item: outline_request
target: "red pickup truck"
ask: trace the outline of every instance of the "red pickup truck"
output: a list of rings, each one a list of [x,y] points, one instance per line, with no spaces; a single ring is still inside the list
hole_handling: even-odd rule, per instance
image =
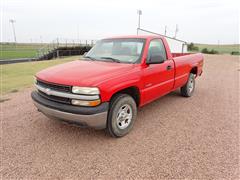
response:
[[[191,97],[195,88],[195,78],[202,74],[203,62],[203,58],[202,54],[178,53],[171,53],[167,42],[165,38],[160,36],[125,36],[109,38],[98,41],[94,47],[80,60],[70,62],[45,69],[36,74],[36,91],[33,91],[31,95],[35,105],[39,111],[51,118],[59,119],[69,123],[73,123],[82,126],[94,127],[96,129],[107,129],[111,136],[116,137],[120,137],[126,135],[132,128],[137,115],[137,109],[150,102],[179,88],[183,97]]]

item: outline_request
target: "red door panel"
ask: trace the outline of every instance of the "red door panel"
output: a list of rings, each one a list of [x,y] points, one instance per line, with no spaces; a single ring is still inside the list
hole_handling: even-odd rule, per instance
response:
[[[151,64],[145,68],[144,69],[143,71],[144,87],[142,91],[143,98],[143,102],[147,103],[152,101],[168,93],[173,89],[174,83],[174,64],[172,60],[166,60],[164,63],[160,64]]]

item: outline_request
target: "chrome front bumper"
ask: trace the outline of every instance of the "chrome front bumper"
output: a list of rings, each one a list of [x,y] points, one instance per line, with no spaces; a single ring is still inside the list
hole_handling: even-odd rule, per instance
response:
[[[91,127],[97,129],[102,129],[106,128],[107,118],[108,111],[106,110],[102,111],[97,110],[95,114],[94,111],[96,110],[91,110],[91,113],[83,114],[85,113],[80,114],[80,112],[76,113],[70,112],[66,112],[67,109],[67,111],[71,111],[71,108],[75,108],[75,112],[77,108],[81,109],[81,107],[71,106],[73,105],[68,105],[64,107],[66,110],[61,110],[56,108],[63,107],[64,105],[61,106],[61,104],[44,99],[35,91],[33,92],[32,93],[32,97],[34,104],[40,112],[41,112],[48,117],[54,119],[62,120],[68,123],[75,124],[84,127]],[[82,112],[84,112],[89,109],[84,108],[82,108]],[[58,105],[60,106],[55,106]]]

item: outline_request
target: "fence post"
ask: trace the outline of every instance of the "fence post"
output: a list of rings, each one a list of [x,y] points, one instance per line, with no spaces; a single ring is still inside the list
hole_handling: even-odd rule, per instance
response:
[[[59,50],[57,50],[57,58],[59,58]]]

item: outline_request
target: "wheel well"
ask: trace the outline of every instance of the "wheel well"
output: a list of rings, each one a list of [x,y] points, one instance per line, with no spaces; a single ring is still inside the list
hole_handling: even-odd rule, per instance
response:
[[[140,93],[138,88],[133,86],[134,87],[129,87],[119,91],[112,95],[111,100],[114,99],[112,98],[118,94],[127,94],[131,96],[135,101],[137,106],[139,106],[140,102]]]
[[[196,76],[198,71],[197,67],[193,67],[190,72],[191,73],[195,74]]]

